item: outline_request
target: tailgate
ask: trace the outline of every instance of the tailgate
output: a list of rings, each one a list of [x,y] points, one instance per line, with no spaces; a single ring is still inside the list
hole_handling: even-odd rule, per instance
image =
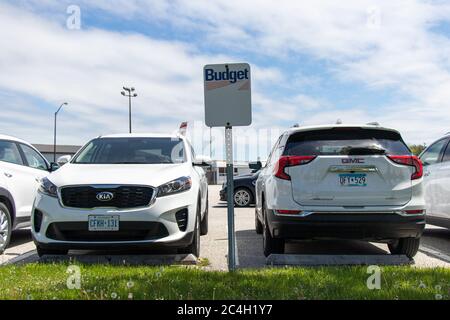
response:
[[[319,156],[307,165],[297,166],[286,168],[287,172],[291,177],[291,181],[294,201],[305,206],[381,206],[400,206],[410,202],[412,195],[412,185],[411,176],[415,168],[392,162],[386,155],[372,155],[368,156]]]

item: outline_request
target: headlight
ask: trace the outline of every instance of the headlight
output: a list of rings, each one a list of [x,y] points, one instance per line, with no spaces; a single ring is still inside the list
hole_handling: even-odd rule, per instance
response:
[[[158,187],[158,190],[157,197],[160,197],[178,193],[189,190],[191,188],[192,182],[192,181],[190,177],[181,177],[179,178],[162,185]]]
[[[43,178],[39,187],[39,191],[42,193],[52,197],[57,197],[57,186],[52,183],[48,178]]]

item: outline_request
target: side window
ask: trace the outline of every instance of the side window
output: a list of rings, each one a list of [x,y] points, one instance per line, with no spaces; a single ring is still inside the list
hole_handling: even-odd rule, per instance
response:
[[[438,141],[432,145],[422,154],[421,159],[424,165],[431,165],[436,163],[439,162],[443,149],[447,143],[447,139],[443,139]]]
[[[8,141],[1,141],[0,139],[0,161],[21,165],[23,165],[23,161],[21,157],[20,152],[16,144],[16,143]]]
[[[27,145],[21,144],[21,148],[24,154],[29,167],[42,170],[48,170],[47,164],[43,157],[37,152],[33,149]]]
[[[271,165],[277,161],[280,155],[280,151],[279,146],[281,140],[283,136],[283,135],[279,137],[272,150],[267,161],[266,165]]]
[[[446,162],[450,161],[450,143],[449,146],[448,144],[444,153],[442,162]]]

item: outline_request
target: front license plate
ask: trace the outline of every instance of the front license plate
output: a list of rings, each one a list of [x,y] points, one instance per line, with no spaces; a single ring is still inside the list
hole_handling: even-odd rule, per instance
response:
[[[339,182],[341,186],[346,187],[363,187],[367,186],[367,178],[366,174],[340,174],[339,177]]]
[[[106,216],[100,216],[92,215],[88,217],[89,232],[90,231],[119,231],[119,217],[118,215]]]

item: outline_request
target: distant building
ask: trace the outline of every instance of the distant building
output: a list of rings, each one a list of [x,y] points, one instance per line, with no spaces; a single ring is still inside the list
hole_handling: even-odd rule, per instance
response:
[[[56,158],[57,160],[60,156],[69,155],[73,156],[81,147],[82,146],[66,145],[57,145],[56,148]],[[33,145],[38,151],[42,153],[46,159],[50,162],[53,162],[53,153],[54,147],[53,145],[43,144],[33,144]]]
[[[210,169],[206,169],[206,173],[208,178],[208,184],[222,184],[226,182],[226,161],[220,160],[212,160],[212,164]],[[234,162],[234,176],[242,175],[251,173],[253,171],[249,167],[249,162]]]

